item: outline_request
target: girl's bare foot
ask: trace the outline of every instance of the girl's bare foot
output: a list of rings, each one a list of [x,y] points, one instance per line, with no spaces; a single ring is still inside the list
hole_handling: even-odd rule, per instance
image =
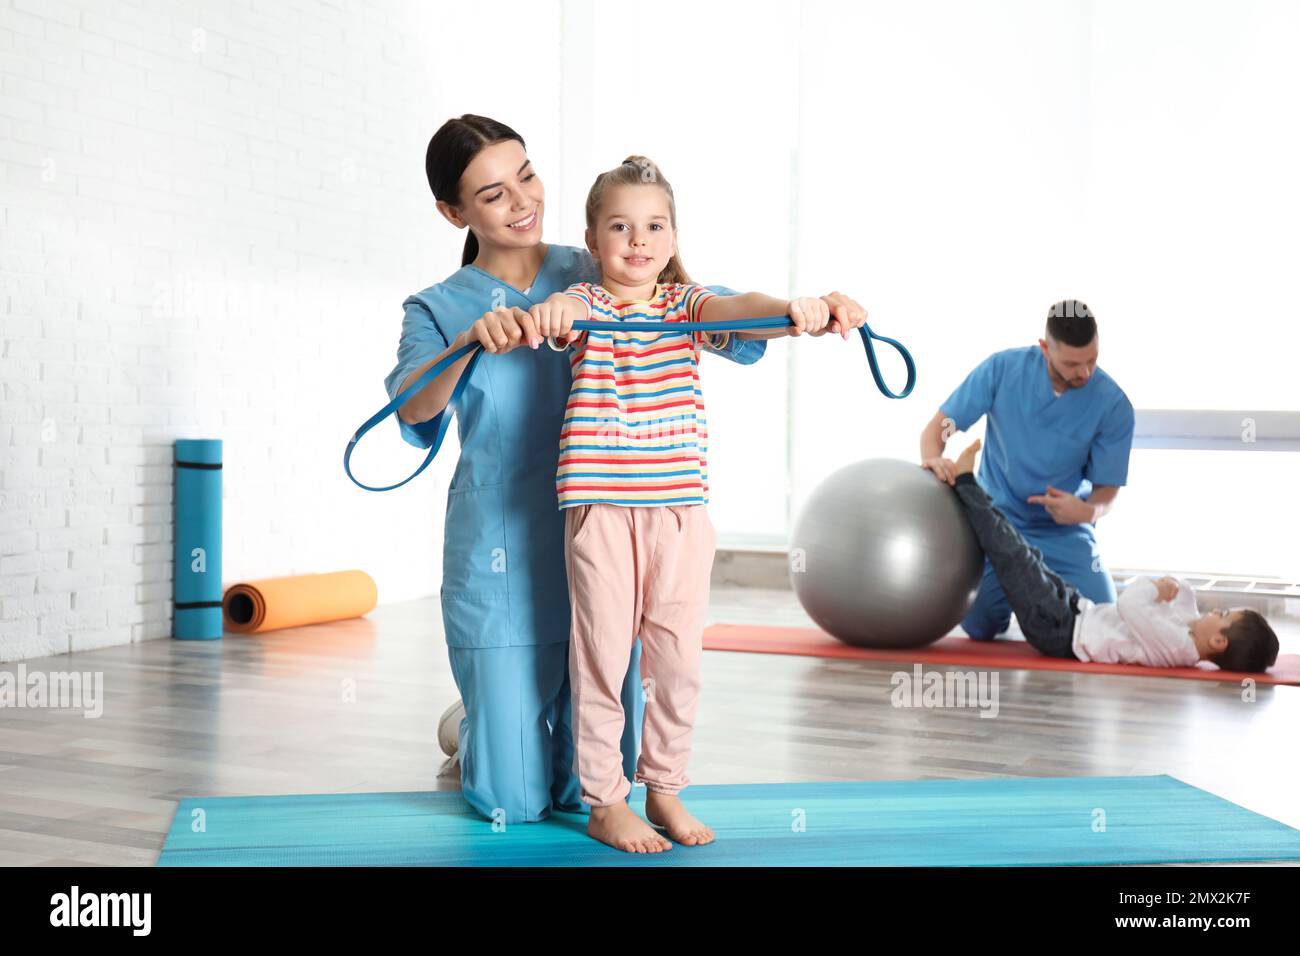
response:
[[[601,807],[592,806],[587,830],[590,836],[619,850],[636,853],[656,853],[671,849],[673,845],[658,834],[622,800],[609,806]]]
[[[712,842],[715,837],[714,832],[688,812],[677,796],[648,790],[646,804],[646,816],[652,823],[664,827],[672,839],[685,845],[702,845]]]

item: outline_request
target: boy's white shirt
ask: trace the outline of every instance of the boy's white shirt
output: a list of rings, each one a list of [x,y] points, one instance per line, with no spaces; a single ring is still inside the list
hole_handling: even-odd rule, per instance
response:
[[[1136,580],[1119,595],[1117,603],[1098,604],[1080,596],[1073,643],[1074,653],[1079,660],[1112,663],[1129,663],[1160,667],[1195,666],[1201,658],[1188,629],[1191,622],[1200,616],[1196,606],[1194,589],[1183,579],[1177,578],[1178,592],[1172,602],[1157,601],[1158,592],[1154,579],[1144,577]]]

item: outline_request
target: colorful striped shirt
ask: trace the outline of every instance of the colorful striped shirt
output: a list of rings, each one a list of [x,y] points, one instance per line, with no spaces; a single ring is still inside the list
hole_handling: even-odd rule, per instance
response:
[[[707,503],[707,422],[698,373],[698,354],[701,347],[723,348],[730,333],[633,331],[638,321],[698,322],[702,305],[715,293],[694,284],[657,284],[649,301],[616,299],[600,285],[580,282],[565,291],[590,305],[593,320],[610,322],[610,330],[589,330],[569,346],[573,380],[561,432],[556,491],[560,508],[595,503],[629,506],[660,506]]]

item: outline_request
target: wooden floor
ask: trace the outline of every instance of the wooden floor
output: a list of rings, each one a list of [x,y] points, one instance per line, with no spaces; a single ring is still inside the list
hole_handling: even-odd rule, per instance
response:
[[[380,607],[367,619],[214,642],[158,641],[24,662],[27,671],[100,671],[104,678],[104,714],[89,720],[77,709],[0,709],[0,865],[154,864],[179,798],[186,796],[457,789],[458,781],[435,744],[435,721],[456,695],[448,665],[436,599]],[[974,709],[907,709],[890,707],[892,664],[714,652],[704,655],[705,688],[698,717],[691,777],[694,783],[771,782],[1024,776],[1168,774],[1293,826],[1300,827],[1300,766],[1294,758],[1296,728],[1300,726],[1300,688],[1261,686],[1255,703],[1244,703],[1236,685],[1184,680],[1019,671],[999,671],[1000,711],[995,719],[980,718]],[[714,587],[711,621],[809,624],[790,592]],[[1281,630],[1285,650],[1300,650],[1300,627]]]

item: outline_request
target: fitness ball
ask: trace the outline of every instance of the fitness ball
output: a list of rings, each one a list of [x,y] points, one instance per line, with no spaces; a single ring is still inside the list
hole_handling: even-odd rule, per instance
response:
[[[793,588],[806,612],[822,629],[849,645],[878,648],[909,648],[922,646],[945,636],[966,614],[974,600],[982,576],[983,554],[953,489],[916,463],[879,457],[858,462],[837,471],[817,487],[798,518],[791,541],[790,566]]]

